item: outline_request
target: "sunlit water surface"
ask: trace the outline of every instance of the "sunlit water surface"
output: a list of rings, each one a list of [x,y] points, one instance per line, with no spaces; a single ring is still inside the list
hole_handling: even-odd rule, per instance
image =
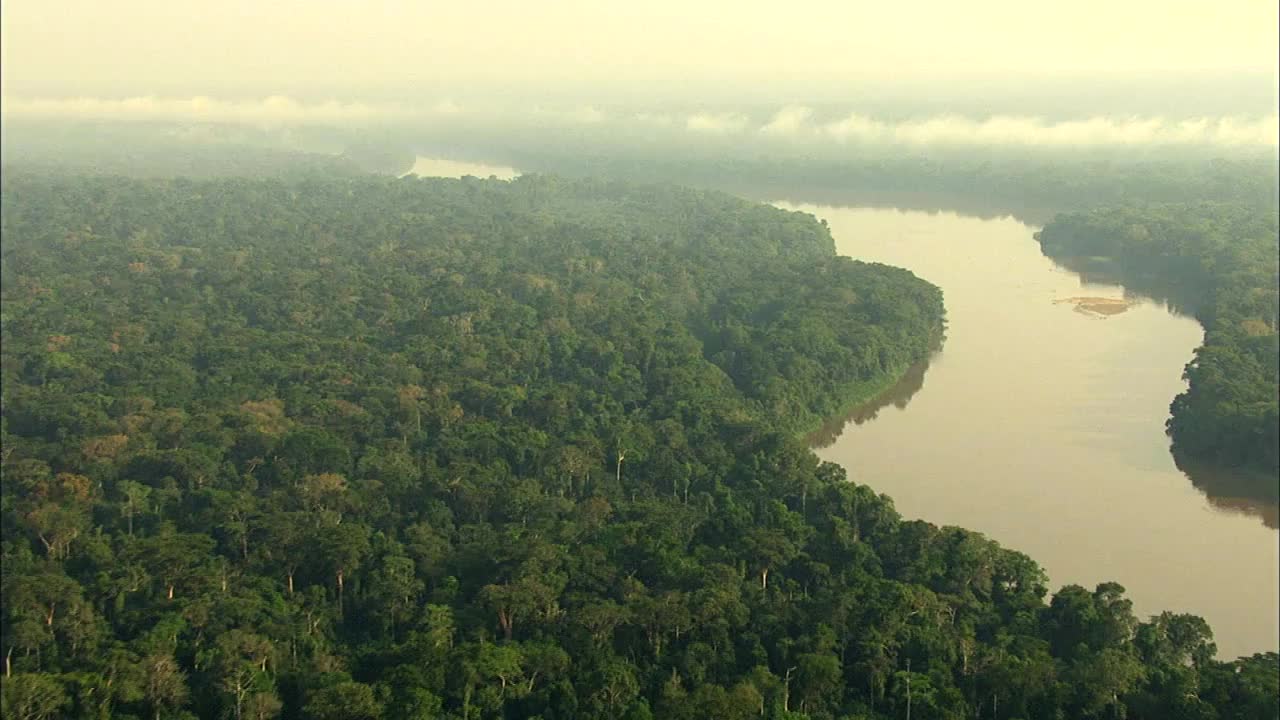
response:
[[[520,174],[517,170],[511,167],[430,157],[418,156],[413,167],[401,177],[415,175],[422,177],[447,177],[458,178],[469,175],[480,178],[495,177],[502,180],[510,180]]]
[[[1115,580],[1125,586],[1140,618],[1164,610],[1197,614],[1211,622],[1222,657],[1276,649],[1280,641],[1276,507],[1231,497],[1210,497],[1174,466],[1163,426],[1171,399],[1183,389],[1182,369],[1203,337],[1199,324],[1153,300],[1126,295],[1121,286],[1090,283],[1042,255],[1032,235],[1036,229],[1011,218],[983,219],[940,213],[776,203],[827,219],[841,254],[909,269],[943,289],[949,327],[943,349],[877,402],[816,436],[815,449],[822,458],[844,465],[850,477],[892,497],[902,516],[969,528],[1031,556],[1047,570],[1053,587]]]

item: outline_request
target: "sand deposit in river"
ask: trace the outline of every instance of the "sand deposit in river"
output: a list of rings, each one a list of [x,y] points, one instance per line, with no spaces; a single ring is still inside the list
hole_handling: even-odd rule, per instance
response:
[[[1088,297],[1071,297],[1053,301],[1055,305],[1065,303],[1074,305],[1076,310],[1083,313],[1104,318],[1122,313],[1134,306],[1136,302],[1128,299],[1120,298]]]

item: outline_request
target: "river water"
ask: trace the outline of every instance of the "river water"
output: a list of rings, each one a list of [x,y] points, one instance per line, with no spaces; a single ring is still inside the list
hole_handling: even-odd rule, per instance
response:
[[[502,180],[511,180],[519,174],[517,170],[508,166],[504,166],[431,157],[417,156],[413,167],[401,177],[415,175],[422,177],[451,177],[458,178],[466,176],[474,176],[480,178],[495,177]]]
[[[906,268],[942,288],[949,320],[945,344],[930,360],[910,369],[898,384],[847,418],[836,418],[812,439],[819,457],[845,466],[850,478],[891,496],[902,516],[973,529],[1036,560],[1049,574],[1052,589],[1072,582],[1089,587],[1112,579],[1125,586],[1140,619],[1164,610],[1202,615],[1212,626],[1221,658],[1280,648],[1280,538],[1277,506],[1234,496],[1235,478],[1199,474],[1194,481],[1175,466],[1163,428],[1171,399],[1185,387],[1180,373],[1204,335],[1197,322],[1165,305],[1060,265],[1042,255],[1032,227],[1011,217],[774,202],[780,207],[812,213],[828,222],[840,254]],[[409,174],[511,178],[519,174],[514,168],[420,157]]]
[[[1210,623],[1223,658],[1280,647],[1280,557],[1274,505],[1205,493],[1175,466],[1163,428],[1170,401],[1184,386],[1180,372],[1203,337],[1199,323],[1151,299],[1129,296],[1117,285],[1095,283],[1043,256],[1032,236],[1036,229],[1012,218],[982,219],[949,213],[777,203],[827,220],[842,255],[906,268],[942,288],[948,316],[947,337],[941,350],[879,399],[814,436],[815,452],[845,467],[850,477],[892,497],[902,516],[969,528],[1031,556],[1048,571],[1053,589],[1072,582],[1089,588],[1111,579],[1125,586],[1140,619],[1163,610],[1199,614]]]

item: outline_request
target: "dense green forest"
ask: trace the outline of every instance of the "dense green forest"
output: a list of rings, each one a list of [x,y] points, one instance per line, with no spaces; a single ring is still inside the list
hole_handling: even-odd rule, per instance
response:
[[[1251,495],[1273,501],[1280,500],[1277,477],[1280,472],[1280,423],[1277,416],[1280,393],[1280,342],[1276,324],[1280,313],[1280,244],[1276,208],[1260,209],[1236,205],[1201,203],[1107,208],[1059,216],[1036,236],[1050,256],[1100,256],[1112,259],[1127,282],[1143,287],[1154,286],[1183,300],[1206,328],[1205,341],[1184,371],[1190,387],[1173,401],[1167,426],[1177,455],[1218,465],[1242,466],[1260,471]]]
[[[1275,718],[1280,710],[1277,654],[1217,662],[1210,629],[1201,618],[1167,613],[1139,622],[1118,584],[1063,588],[1048,601],[1045,575],[1033,560],[973,533],[899,518],[890,500],[815,457],[797,437],[864,389],[881,385],[926,356],[942,331],[941,293],[905,271],[837,257],[827,228],[812,218],[706,191],[529,176],[510,183],[471,179],[141,180],[8,171],[3,186],[2,586],[0,624],[5,718],[771,718]]]

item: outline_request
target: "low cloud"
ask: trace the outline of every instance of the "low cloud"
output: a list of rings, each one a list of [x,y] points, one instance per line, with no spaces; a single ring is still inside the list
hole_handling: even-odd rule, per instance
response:
[[[929,147],[991,147],[1088,148],[1159,146],[1277,147],[1280,143],[1280,120],[1276,114],[1263,117],[1207,117],[1191,119],[1171,119],[1160,117],[1099,117],[1058,121],[1033,116],[1001,115],[979,118],[948,114],[890,122],[855,112],[847,115],[819,117],[814,109],[800,105],[786,105],[764,120],[730,111],[684,113],[603,111],[595,106],[513,108],[460,106],[450,100],[415,106],[334,101],[310,103],[278,95],[257,100],[224,100],[207,97],[181,99],[150,97],[119,99],[83,98],[4,98],[1,108],[7,118],[67,118],[239,123],[260,126],[315,124],[350,126],[428,121],[465,127],[476,122],[499,126],[594,126],[623,136],[630,131],[683,134],[727,137],[744,144],[761,143],[775,146],[866,145]]]
[[[442,115],[453,115],[463,112],[463,108],[450,99],[445,99],[436,103],[431,107],[434,113]]]
[[[258,125],[272,125],[314,123],[337,124],[360,124],[406,117],[410,114],[396,107],[334,101],[307,103],[283,96],[272,96],[260,100],[230,101],[201,96],[184,99],[161,98],[147,96],[122,99],[80,98],[45,99],[41,98],[3,98],[3,113],[10,117],[127,120],[170,120],[216,122],[234,122]],[[443,101],[427,112],[441,114],[455,114],[461,109],[450,101]]]
[[[1040,118],[1021,116],[995,116],[981,120],[949,115],[892,123],[883,122],[861,115],[853,114],[835,121],[790,128],[788,135],[796,139],[826,137],[841,142],[886,143],[921,146],[937,145],[958,146],[992,145],[1062,148],[1149,145],[1188,145],[1277,146],[1280,123],[1275,115],[1262,118],[1203,118],[1177,121],[1156,117],[1123,119],[1100,117],[1072,121],[1048,122]],[[781,126],[771,122],[774,131],[777,135]]]
[[[829,142],[911,146],[1012,146],[1056,148],[1159,145],[1199,145],[1276,147],[1280,142],[1280,119],[1277,115],[1255,118],[1222,117],[1175,120],[1159,117],[1100,117],[1055,122],[1032,116],[999,115],[978,119],[956,115],[942,115],[891,122],[856,113],[824,121],[815,121],[815,110],[804,106],[786,106],[762,124],[753,124],[742,115],[701,113],[687,116],[686,129],[698,133],[742,134],[755,133],[772,142],[815,143]]]
[[[661,127],[670,127],[675,121],[671,115],[662,113],[642,113],[635,115],[635,119],[641,123]]]
[[[759,129],[761,133],[773,135],[788,135],[796,133],[805,127],[813,113],[810,108],[799,106],[788,106],[777,113],[770,122]]]
[[[557,110],[545,111],[545,114],[553,118],[560,119],[571,124],[585,124],[592,125],[602,123],[607,119],[607,115],[602,111],[592,106],[580,106],[565,110]]]
[[[741,132],[748,124],[748,118],[736,113],[723,113],[719,114],[705,113],[697,113],[688,117],[686,121],[686,128],[691,131],[705,133],[720,133]]]

